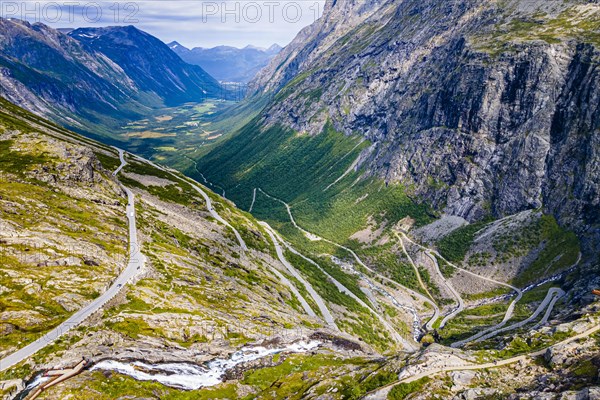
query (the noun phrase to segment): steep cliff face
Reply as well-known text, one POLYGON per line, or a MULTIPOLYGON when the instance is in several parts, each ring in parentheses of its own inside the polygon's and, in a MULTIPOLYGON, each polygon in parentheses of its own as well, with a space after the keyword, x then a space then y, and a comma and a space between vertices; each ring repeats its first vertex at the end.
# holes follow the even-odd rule
POLYGON ((187 64, 160 40, 132 26, 124 27, 92 28, 81 28, 69 33, 70 37, 83 44, 86 49, 95 54, 104 55, 121 67, 134 82, 140 91, 150 93, 156 93, 168 106, 175 106, 186 102, 197 101, 209 97, 216 97, 221 95, 221 88, 218 82, 198 66, 187 64))
POLYGON ((308 29, 271 64, 272 81, 260 77, 254 82, 256 90, 267 92, 281 88, 271 106, 264 111, 263 122, 267 125, 282 123, 300 132, 316 135, 329 120, 336 129, 347 134, 360 133, 375 145, 363 152, 360 165, 368 175, 381 177, 388 182, 403 182, 415 188, 415 194, 444 212, 475 220, 490 214, 497 218, 527 209, 543 207, 580 234, 588 251, 595 250, 600 242, 599 153, 599 107, 600 90, 598 74, 600 6, 592 1, 504 1, 459 0, 444 2, 404 0, 392 2, 329 1, 323 19, 308 29))
POLYGON ((3 97, 36 113, 48 116, 60 110, 62 115, 54 115, 56 120, 72 126, 73 122, 66 115, 78 111, 83 118, 90 116, 90 108, 99 113, 114 113, 118 116, 126 114, 125 110, 117 110, 114 104, 122 104, 132 101, 135 93, 135 85, 119 66, 103 55, 87 52, 80 43, 57 31, 42 24, 31 24, 17 20, 0 19, 0 93, 3 97))
POLYGON ((377 20, 389 18, 387 13, 393 6, 394 0, 381 1, 373 0, 362 1, 358 0, 332 0, 326 2, 322 18, 302 30, 291 43, 282 50, 265 69, 259 72, 254 80, 250 84, 251 91, 260 91, 279 90, 299 73, 309 69, 312 63, 317 61, 322 54, 339 39, 351 31, 370 17, 377 20))

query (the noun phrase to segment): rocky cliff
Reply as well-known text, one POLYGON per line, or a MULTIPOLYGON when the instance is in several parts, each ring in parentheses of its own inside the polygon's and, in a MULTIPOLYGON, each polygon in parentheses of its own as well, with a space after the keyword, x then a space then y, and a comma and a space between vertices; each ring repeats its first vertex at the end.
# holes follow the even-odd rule
POLYGON ((135 83, 140 92, 157 94, 167 106, 174 106, 193 101, 199 101, 208 97, 217 97, 222 95, 219 83, 199 66, 187 64, 161 41, 155 37, 132 26, 124 27, 90 28, 76 29, 67 35, 84 45, 87 50, 95 54, 104 55, 121 67, 125 72, 135 83))
POLYGON ((276 100, 263 112, 263 124, 282 123, 300 132, 316 135, 330 120, 335 129, 348 135, 359 133, 375 145, 363 151, 359 165, 368 175, 413 186, 415 194, 446 213, 461 216, 473 221, 491 215, 496 218, 530 209, 543 208, 557 217, 560 223, 578 232, 589 255, 599 247, 600 233, 599 111, 598 58, 600 7, 595 1, 498 1, 460 0, 443 2, 416 0, 369 2, 328 0, 323 18, 300 34, 252 84, 258 93, 277 92, 276 100))

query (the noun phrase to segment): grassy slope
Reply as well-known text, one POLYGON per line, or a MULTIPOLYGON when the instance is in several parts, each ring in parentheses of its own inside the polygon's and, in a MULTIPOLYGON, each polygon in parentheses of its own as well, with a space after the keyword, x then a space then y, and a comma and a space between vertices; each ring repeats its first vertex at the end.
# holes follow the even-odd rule
POLYGON ((0 305, 0 313, 4 314, 0 326, 3 333, 0 339, 0 350, 6 350, 32 341, 67 318, 73 312, 64 308, 57 299, 62 294, 77 296, 85 302, 97 297, 102 286, 114 277, 116 265, 125 257, 126 226, 118 207, 97 204, 84 197, 74 197, 70 191, 74 186, 87 195, 107 196, 119 204, 120 198, 110 188, 106 171, 96 170, 95 174, 102 177, 102 181, 92 184, 73 182, 50 184, 36 178, 36 171, 45 170, 61 177, 61 171, 56 166, 66 161, 56 153, 46 135, 37 135, 35 125, 41 125, 56 133, 62 133, 62 129, 52 125, 0 99, 0 132, 17 132, 11 139, 0 141, 0 199, 4 205, 0 214, 2 222, 15 227, 23 236, 19 239, 11 238, 0 242, 0 285, 3 289, 0 305), (74 260, 93 260, 97 265, 78 266, 74 260), (51 264, 56 259, 64 259, 60 265, 51 264), (100 259, 108 261, 96 263, 100 259))
MULTIPOLYGON (((124 302, 106 310, 103 321, 89 329, 89 335, 98 330, 110 330, 120 334, 126 340, 140 340, 144 337, 151 337, 187 347, 208 342, 210 338, 190 332, 193 327, 174 331, 152 322, 154 316, 167 315, 172 323, 190 323, 196 316, 216 325, 227 324, 220 316, 236 312, 255 295, 268 296, 262 288, 277 287, 264 266, 255 258, 255 269, 241 268, 235 264, 236 254, 228 254, 222 243, 210 243, 191 236, 174 227, 159 221, 159 213, 153 209, 138 195, 138 221, 141 230, 147 236, 145 250, 158 276, 147 277, 131 287, 124 302), (222 285, 214 285, 209 282, 225 279, 228 285, 237 286, 236 290, 223 291, 222 285), (175 260, 185 261, 185 268, 175 260), (209 285, 200 291, 197 286, 209 285), (198 269, 191 275, 190 269, 198 269)), ((277 382, 278 396, 303 392, 318 383, 317 379, 322 373, 335 372, 332 378, 346 379, 348 364, 365 365, 368 374, 373 367, 360 360, 351 361, 325 356, 298 355, 268 371, 247 372, 244 382, 262 391, 277 382), (311 382, 304 382, 308 373, 311 378, 311 382)), ((236 397, 236 393, 228 383, 212 390, 189 393, 172 390, 155 383, 140 383, 114 374, 114 381, 99 374, 91 374, 80 387, 60 387, 68 393, 79 393, 92 387, 97 390, 99 398, 112 398, 126 394, 132 390, 138 395, 147 391, 169 398, 203 398, 236 397)), ((347 296, 334 292, 323 275, 317 276, 315 271, 307 271, 307 275, 314 276, 321 292, 330 301, 346 309, 349 316, 341 321, 344 329, 353 332, 383 350, 389 340, 376 320, 347 296)), ((221 199, 214 206, 242 231, 251 247, 272 254, 271 244, 264 240, 264 234, 251 216, 240 212, 221 199), (263 240, 256 239, 257 233, 262 234, 263 240)), ((197 212, 205 212, 204 203, 194 195, 187 183, 161 187, 146 187, 129 178, 128 182, 134 188, 146 191, 164 201, 181 204, 197 212)), ((7 171, 20 171, 47 161, 42 155, 32 157, 5 151, 0 164, 7 171)), ((61 342, 39 355, 40 362, 82 340, 82 331, 77 329, 65 337, 66 342, 61 342)), ((352 382, 352 391, 347 398, 354 398, 378 385, 381 379, 390 379, 394 374, 378 375, 364 382, 352 382)), ((155 176, 165 179, 173 177, 147 165, 131 161, 124 171, 155 176)), ((111 169, 118 164, 118 159, 103 153, 97 153, 104 167, 111 169)), ((300 308, 291 298, 288 304, 270 304, 275 309, 300 308)), ((241 334, 227 338, 234 344, 242 344, 250 339, 241 334)), ((32 373, 25 368, 9 371, 10 376, 20 377, 32 373)), ((288 254, 289 258, 300 268, 311 268, 303 260, 288 254)), ((296 318, 289 321, 279 321, 285 326, 303 323, 296 318)), ((237 315, 240 319, 249 315, 245 307, 242 315, 237 315)), ((351 387, 344 380, 343 390, 351 387)), ((16 129, 18 120, 10 127, 16 129)), ((247 332, 253 330, 248 326, 244 326, 247 332)))
MULTIPOLYGON (((297 223, 302 227, 323 237, 353 248, 373 266, 406 286, 417 288, 414 273, 401 262, 387 247, 375 246, 366 247, 349 237, 369 225, 369 221, 382 226, 388 231, 400 220, 410 215, 418 225, 428 222, 432 219, 425 205, 414 203, 407 194, 408 189, 400 185, 387 185, 379 179, 364 177, 361 170, 346 173, 362 151, 370 144, 355 136, 347 137, 326 126, 323 132, 315 136, 303 135, 277 126, 262 129, 256 120, 198 161, 198 168, 210 181, 226 189, 227 197, 233 200, 239 208, 250 209, 254 188, 260 188, 267 193, 288 203, 297 223)), ((326 243, 309 241, 292 225, 284 204, 258 191, 252 212, 255 217, 268 222, 286 237, 296 248, 317 261, 333 275, 348 285, 358 297, 365 297, 355 282, 356 278, 345 273, 326 255, 334 255, 344 260, 352 261, 349 253, 326 243)))
POLYGON ((556 44, 574 39, 586 44, 600 46, 600 14, 595 10, 591 11, 584 5, 568 7, 557 15, 548 14, 541 8, 536 14, 529 16, 511 16, 512 9, 507 9, 505 15, 499 19, 494 29, 484 34, 476 34, 470 38, 470 42, 477 50, 484 51, 496 56, 508 51, 514 51, 515 44, 530 41, 543 41, 549 44, 556 44))
POLYGON ((535 251, 537 255, 526 268, 520 270, 511 284, 522 287, 550 276, 569 268, 577 261, 580 250, 579 240, 575 234, 560 227, 552 216, 544 215, 538 219, 515 230, 493 238, 493 248, 496 254, 470 252, 478 232, 485 228, 488 222, 483 221, 467 225, 456 230, 439 240, 437 244, 438 249, 445 258, 456 263, 463 263, 467 266, 482 266, 505 263, 535 251))
MULTIPOLYGON (((406 194, 406 189, 399 185, 386 186, 384 182, 374 178, 361 178, 362 172, 351 172, 336 184, 326 189, 345 173, 368 144, 357 137, 347 137, 327 126, 322 133, 313 137, 296 133, 278 126, 262 129, 256 119, 224 144, 216 148, 198 161, 198 167, 208 179, 227 189, 227 194, 240 208, 249 209, 254 188, 261 188, 266 192, 283 200, 290 204, 300 225, 330 239, 345 243, 352 234, 366 226, 368 217, 372 216, 380 222, 385 219, 394 223, 408 215, 423 223, 430 220, 426 206, 413 203, 406 194)), ((272 207, 262 207, 253 211, 260 218, 278 220, 282 222, 289 218, 281 210, 281 206, 271 201, 272 207)))

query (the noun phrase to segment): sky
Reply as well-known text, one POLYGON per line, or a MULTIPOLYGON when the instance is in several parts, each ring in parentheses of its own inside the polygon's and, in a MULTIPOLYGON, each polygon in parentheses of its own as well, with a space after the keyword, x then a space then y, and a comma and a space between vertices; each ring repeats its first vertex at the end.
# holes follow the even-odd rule
POLYGON ((220 45, 243 47, 250 45, 266 48, 275 43, 285 47, 302 28, 310 24, 321 16, 325 0, 264 0, 260 1, 244 0, 220 0, 216 1, 194 0, 179 0, 175 1, 159 0, 133 1, 85 1, 71 0, 59 1, 43 0, 39 1, 22 0, 18 1, 0 1, 0 17, 25 19, 31 22, 41 22, 56 28, 72 28, 88 26, 133 25, 157 37, 165 42, 176 41, 187 47, 212 47, 220 45))

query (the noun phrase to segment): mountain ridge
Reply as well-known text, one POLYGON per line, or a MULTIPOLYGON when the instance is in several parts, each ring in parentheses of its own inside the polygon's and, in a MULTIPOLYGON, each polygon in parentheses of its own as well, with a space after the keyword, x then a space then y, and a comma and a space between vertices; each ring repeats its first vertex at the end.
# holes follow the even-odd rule
POLYGON ((132 27, 118 27, 88 30, 84 29, 70 31, 68 35, 39 23, 33 24, 17 20, 0 19, 0 23, 3 41, 0 45, 1 84, 2 96, 21 106, 69 127, 89 134, 98 132, 119 120, 130 120, 143 117, 151 110, 166 105, 225 96, 229 93, 199 67, 186 64, 157 39, 132 27), (113 47, 128 42, 128 54, 135 56, 135 62, 119 56, 113 47), (162 60, 164 72, 152 67, 152 56, 162 60))
POLYGON ((221 94, 219 84, 203 70, 199 67, 186 64, 172 52, 157 38, 132 26, 124 27, 88 28, 81 28, 71 31, 68 35, 86 46, 95 52, 103 54, 123 68, 126 73, 133 78, 136 85, 141 91, 161 94, 167 106, 171 106, 198 99, 209 97, 215 97, 221 94), (156 65, 155 60, 161 60, 160 64, 156 65))
POLYGON ((243 48, 239 48, 223 45, 210 48, 195 47, 190 49, 176 42, 172 42, 167 45, 185 61, 191 64, 199 65, 216 78, 221 81, 246 83, 253 79, 258 72, 269 63, 272 58, 283 49, 279 45, 275 44, 266 49, 260 48, 250 45, 243 48))
POLYGON ((596 255, 600 241, 598 175, 594 167, 598 159, 598 112, 595 104, 582 102, 596 97, 598 88, 598 39, 594 29, 599 26, 600 8, 596 2, 584 1, 553 2, 529 1, 488 2, 473 0, 444 3, 411 0, 358 2, 347 0, 327 2, 323 18, 301 32, 249 86, 256 95, 271 94, 276 98, 262 113, 259 126, 268 128, 280 125, 310 136, 318 136, 328 124, 348 136, 359 134, 372 144, 357 157, 354 169, 363 171, 363 176, 411 187, 413 197, 426 201, 441 212, 475 221, 488 217, 499 218, 529 209, 542 207, 583 238, 587 256, 596 255), (588 108, 578 109, 571 106, 573 101, 588 108))

